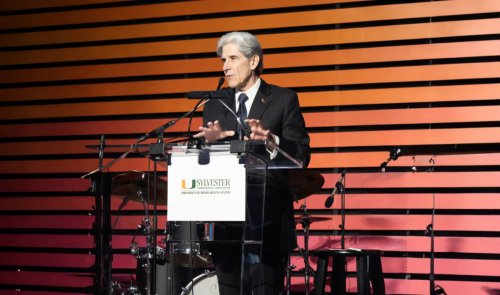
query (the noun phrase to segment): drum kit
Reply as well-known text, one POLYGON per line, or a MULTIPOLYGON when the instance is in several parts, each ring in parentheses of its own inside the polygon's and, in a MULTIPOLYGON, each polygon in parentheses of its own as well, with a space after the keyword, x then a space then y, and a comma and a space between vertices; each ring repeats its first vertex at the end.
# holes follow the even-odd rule
MULTIPOLYGON (((115 176, 112 180, 112 195, 123 200, 119 208, 120 211, 129 201, 142 203, 145 215, 138 229, 146 235, 146 247, 140 247, 135 241, 135 235, 130 246, 130 254, 135 256, 137 260, 137 270, 136 282, 127 288, 129 295, 149 295, 149 274, 154 263, 156 263, 156 293, 160 295, 170 294, 171 275, 172 263, 177 283, 184 286, 178 293, 182 295, 201 294, 219 294, 217 279, 214 269, 211 253, 198 244, 194 247, 189 244, 177 244, 172 248, 174 253, 169 253, 169 247, 166 246, 169 239, 169 234, 175 232, 177 236, 184 236, 186 240, 193 238, 209 241, 213 240, 214 234, 214 224, 198 222, 178 222, 166 224, 165 237, 160 244, 153 240, 153 233, 152 220, 149 213, 149 204, 154 203, 148 197, 148 192, 153 190, 154 178, 146 173, 133 171, 115 176)), ((306 201, 307 197, 317 192, 324 185, 324 179, 322 175, 316 172, 307 170, 289 170, 290 185, 296 202, 303 200, 302 215, 294 217, 296 224, 301 224, 304 232, 304 249, 298 249, 305 261, 304 276, 307 289, 309 285, 309 275, 314 273, 308 262, 308 253, 309 225, 314 222, 329 220, 332 218, 310 216, 307 214, 306 201)), ((167 181, 157 177, 156 181, 157 187, 156 193, 157 205, 167 205, 168 195, 167 191, 168 185, 167 181)), ((289 291, 291 271, 297 266, 290 264, 290 257, 286 269, 288 295, 289 291)), ((125 291, 118 282, 114 282, 113 287, 121 293, 125 295, 125 291)))

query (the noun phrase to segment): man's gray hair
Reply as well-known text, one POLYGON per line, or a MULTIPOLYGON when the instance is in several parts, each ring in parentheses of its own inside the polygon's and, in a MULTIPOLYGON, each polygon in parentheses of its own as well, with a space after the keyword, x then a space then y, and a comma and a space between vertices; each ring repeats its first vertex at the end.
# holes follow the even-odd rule
POLYGON ((260 76, 263 70, 263 52, 260 43, 256 37, 251 34, 247 32, 242 32, 234 31, 236 32, 231 32, 224 35, 220 38, 217 44, 217 56, 221 58, 223 48, 226 44, 233 43, 238 50, 249 60, 255 55, 259 55, 259 63, 255 71, 257 76, 260 76))

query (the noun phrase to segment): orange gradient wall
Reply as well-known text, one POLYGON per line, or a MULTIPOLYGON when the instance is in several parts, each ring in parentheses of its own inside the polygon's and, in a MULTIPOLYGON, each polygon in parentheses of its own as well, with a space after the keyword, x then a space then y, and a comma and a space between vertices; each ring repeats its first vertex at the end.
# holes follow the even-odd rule
MULTIPOLYGON (((340 197, 336 197, 331 210, 323 206, 342 169, 348 167, 346 182, 346 247, 381 249, 387 294, 429 294, 430 239, 426 232, 435 204, 435 281, 450 294, 483 294, 482 287, 500 288, 500 153, 447 155, 425 154, 437 147, 471 147, 480 150, 500 149, 500 1, 484 0, 424 1, 307 0, 241 1, 182 1, 82 0, 74 1, 0 0, 0 294, 51 294, 92 294, 96 269, 94 236, 95 202, 86 190, 91 183, 80 176, 98 167, 97 153, 84 146, 98 143, 102 133, 108 144, 131 144, 143 134, 192 109, 196 102, 185 99, 187 91, 215 89, 223 67, 215 52, 217 39, 226 32, 238 30, 254 33, 264 48, 264 81, 296 90, 311 138, 312 158, 309 169, 324 175, 325 187, 306 200, 309 214, 333 219, 311 224, 310 249, 340 248, 340 197), (381 173, 379 167, 394 147, 419 147, 419 156, 406 155, 389 164, 387 172, 381 173)), ((130 202, 123 210, 113 234, 113 280, 127 283, 136 274, 136 260, 128 250, 135 229, 143 217, 142 205, 130 202)), ((136 156, 121 161, 109 171, 148 170, 148 161, 136 156)), ((304 291, 304 281, 298 270, 305 265, 294 251, 291 262, 297 265, 292 280, 294 292, 304 291)), ((183 120, 165 133, 167 137, 185 136, 187 122, 183 120)), ((113 223, 121 200, 112 199, 113 223)), ((348 291, 356 293, 355 277, 351 274, 348 291)), ((164 227, 166 207, 161 207, 160 228, 164 227)), ((194 119, 194 127, 201 125, 201 110, 194 119)), ((107 151, 105 163, 119 155, 107 151)), ((355 272, 355 263, 348 261, 348 272, 355 272)), ((299 226, 299 243, 303 248, 303 237, 299 226)))

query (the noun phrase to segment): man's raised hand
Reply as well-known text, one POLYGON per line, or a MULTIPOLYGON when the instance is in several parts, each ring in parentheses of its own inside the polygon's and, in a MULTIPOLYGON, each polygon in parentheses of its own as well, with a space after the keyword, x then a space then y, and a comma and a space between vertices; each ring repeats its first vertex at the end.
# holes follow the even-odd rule
POLYGON ((252 132, 251 136, 251 140, 260 140, 264 141, 266 140, 276 144, 274 136, 269 130, 265 130, 265 128, 260 120, 254 119, 248 119, 244 121, 250 126, 252 132))
POLYGON ((200 133, 196 134, 193 136, 194 138, 205 137, 206 141, 209 142, 214 142, 222 139, 229 136, 232 136, 236 133, 233 131, 226 131, 222 130, 220 126, 218 121, 213 122, 215 123, 209 122, 207 123, 207 127, 202 127, 204 126, 199 127, 200 133))

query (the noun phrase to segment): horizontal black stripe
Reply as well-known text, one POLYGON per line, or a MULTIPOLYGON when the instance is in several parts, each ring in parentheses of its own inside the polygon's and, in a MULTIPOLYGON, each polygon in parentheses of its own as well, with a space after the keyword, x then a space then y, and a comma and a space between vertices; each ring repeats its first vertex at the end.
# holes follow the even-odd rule
MULTIPOLYGON (((63 178, 79 178, 83 176, 83 173, 46 173, 42 174, 30 173, 26 173, 24 174, 0 174, 0 179, 40 179, 63 178)), ((48 195, 45 194, 41 195, 34 195, 40 197, 53 196, 49 194, 54 194, 53 197, 63 197, 70 196, 68 197, 74 196, 76 197, 81 196, 88 197, 92 197, 89 192, 48 192, 48 195)), ((158 177, 167 177, 167 172, 157 172, 158 177)), ((111 175, 113 176, 117 174, 121 174, 123 172, 113 172, 111 175)), ((18 197, 23 197, 21 196, 15 196, 18 197)), ((153 167, 150 168, 153 169, 153 167)))
MULTIPOLYGON (((357 132, 378 131, 417 130, 435 130, 458 129, 475 129, 479 131, 483 128, 495 128, 500 126, 500 121, 487 121, 483 122, 467 122, 445 123, 406 124, 391 124, 348 126, 343 126, 339 127, 335 126, 316 127, 306 128, 307 132, 311 135, 316 134, 330 133, 349 132, 353 133, 357 132)), ((0 142, 25 142, 48 141, 81 140, 89 140, 100 139, 99 129, 94 135, 73 135, 51 136, 0 138, 0 142)), ((136 139, 138 139, 149 130, 145 130, 144 133, 114 134, 105 134, 106 139, 130 139, 130 145, 134 144, 136 139)), ((187 130, 184 132, 170 132, 165 134, 165 140, 172 138, 170 141, 180 141, 188 135, 187 130)), ((198 133, 198 126, 191 126, 191 132, 198 133)), ((89 149, 86 153, 95 154, 93 150, 89 149)), ((156 119, 146 116, 144 120, 156 119)), ((494 101, 492 105, 498 105, 498 101, 494 101)), ((328 112, 328 108, 324 108, 323 112, 328 112)), ((201 117, 200 113, 195 117, 201 117)), ((124 117, 119 120, 126 120, 124 117)), ((171 120, 166 119, 165 123, 171 120)), ((69 159, 73 156, 68 155, 69 159)), ((336 115, 333 112, 332 116, 336 115)), ((90 117, 84 117, 88 119, 90 117)), ((8 128, 6 125, 4 128, 8 128)), ((74 157, 78 157, 76 154, 74 157)))
POLYGON ((95 216, 95 211, 91 210, 0 210, 0 214, 6 216, 83 216, 95 216))
MULTIPOLYGON (((264 73, 268 74, 299 73, 309 72, 336 71, 341 70, 343 71, 352 70, 388 68, 406 67, 436 65, 466 64, 473 63, 500 62, 500 56, 489 56, 487 57, 451 58, 427 60, 429 59, 422 60, 400 61, 372 63, 361 63, 342 65, 332 65, 316 66, 266 69, 264 73)), ((223 76, 222 70, 216 72, 188 73, 157 75, 133 76, 106 78, 68 80, 18 83, 4 84, 0 84, 0 89, 51 86, 94 84, 134 82, 155 81, 173 80, 218 77, 223 76)))
MULTIPOLYGON (((1 210, 0 213, 5 216, 90 216, 94 216, 96 212, 85 210, 80 211, 74 210, 1 210)), ((345 211, 345 215, 395 215, 399 216, 418 215, 432 215, 432 209, 414 209, 410 208, 392 209, 351 209, 347 208, 345 211)), ((435 209, 435 215, 441 215, 468 216, 475 215, 480 216, 500 215, 500 209, 435 209)), ((341 211, 338 209, 323 209, 308 209, 308 215, 312 216, 316 215, 327 216, 334 216, 341 215, 341 211)), ((111 216, 144 216, 145 214, 143 210, 111 210, 111 216)), ((167 210, 157 210, 157 214, 163 216, 167 215, 167 210)), ((301 209, 294 210, 296 215, 300 215, 304 211, 301 209)), ((340 194, 335 197, 340 198, 340 194)), ((348 194, 346 198, 350 197, 348 194)))
MULTIPOLYGON (((347 194, 389 194, 387 193, 396 194, 419 193, 441 193, 439 194, 450 193, 499 193, 499 187, 422 187, 418 187, 410 188, 412 187, 398 188, 349 188, 345 189, 347 194)), ((89 193, 85 192, 80 193, 70 192, 0 192, 0 197, 53 197, 62 196, 60 197, 73 196, 88 196, 89 193)), ((332 189, 322 189, 316 192, 318 194, 330 194, 332 189)))
MULTIPOLYGON (((429 234, 425 229, 421 230, 348 230, 348 225, 346 222, 346 226, 345 235, 348 236, 428 236, 429 234)), ((500 237, 500 231, 444 231, 436 230, 433 234, 437 237, 500 237)), ((341 236, 341 230, 310 230, 310 236, 341 236)), ((297 234, 300 236, 303 235, 302 231, 297 230, 297 234)), ((430 224, 430 218, 429 221, 430 224)))
MULTIPOLYGON (((44 286, 30 285, 8 284, 0 284, 0 290, 12 290, 19 289, 23 291, 33 291, 54 292, 58 292, 75 293, 79 294, 84 293, 92 294, 94 291, 94 286, 84 287, 70 287, 50 286, 42 285, 44 286)), ((42 267, 38 268, 34 268, 40 271, 44 271, 42 267)))
POLYGON ((495 143, 493 144, 456 144, 434 145, 400 146, 402 145, 394 146, 379 146, 357 147, 324 148, 313 148, 311 152, 316 153, 348 152, 352 152, 392 151, 395 148, 401 148, 402 156, 405 155, 411 156, 416 155, 426 155, 433 154, 437 155, 446 154, 474 154, 498 151, 500 148, 500 144, 495 143))
MULTIPOLYGON (((0 235, 13 234, 33 235, 33 239, 37 239, 37 235, 76 235, 87 236, 95 234, 94 230, 84 229, 36 229, 14 228, 0 228, 0 235)), ((349 230, 349 225, 347 222, 346 225, 345 236, 415 236, 420 237, 425 236, 429 237, 429 234, 425 228, 421 230, 349 230)), ((437 230, 433 233, 437 237, 459 237, 482 238, 496 238, 500 237, 500 231, 446 231, 437 230)), ((112 235, 127 236, 131 237, 135 235, 140 236, 144 236, 144 232, 134 229, 116 229, 112 231, 112 235)), ((341 236, 341 230, 310 230, 310 236, 341 236)), ((161 230, 157 230, 157 237, 164 237, 165 233, 161 230)), ((302 236, 304 235, 302 230, 297 230, 297 235, 302 236)))
MULTIPOLYGON (((11 15, 32 14, 42 13, 59 12, 81 10, 95 9, 110 8, 128 6, 133 6, 151 4, 158 4, 159 1, 164 2, 175 2, 192 1, 190 0, 143 0, 139 1, 126 1, 120 2, 98 3, 81 5, 67 6, 48 7, 42 8, 28 9, 24 9, 4 11, 0 12, 0 16, 7 15, 11 15)), ((26 17, 30 17, 29 15, 26 17)))
MULTIPOLYGON (((214 13, 190 14, 188 10, 183 14, 183 12, 176 16, 112 21, 107 21, 90 23, 72 24, 49 26, 44 26, 28 28, 23 28, 0 30, 0 34, 7 34, 33 32, 60 30, 91 28, 105 27, 160 23, 179 21, 198 20, 261 15, 266 15, 280 13, 287 13, 338 9, 349 8, 370 7, 384 5, 424 2, 429 1, 373 1, 332 4, 321 4, 305 6, 272 8, 268 9, 250 10, 214 13)), ((75 6, 47 8, 26 10, 20 11, 0 12, 0 15, 11 15, 53 12, 89 9, 109 8, 135 5, 154 4, 158 4, 159 1, 147 1, 143 0, 139 2, 106 3, 75 6)), ((177 1, 168 1, 162 0, 162 2, 180 2, 183 0, 177 1)))
MULTIPOLYGON (((500 282, 500 276, 486 276, 464 275, 457 275, 439 274, 435 274, 435 279, 438 284, 438 281, 457 281, 464 282, 462 281, 487 282, 500 282)), ((413 273, 384 273, 383 276, 386 279, 393 279, 416 280, 429 280, 429 274, 413 273)), ((292 277, 303 277, 303 272, 293 271, 292 277)), ((356 277, 356 272, 347 272, 347 277, 356 277)), ((329 271, 327 271, 327 277, 331 277, 332 273, 329 271)), ((346 293, 349 294, 357 294, 355 293, 346 293)))
MULTIPOLYGON (((2 192, 0 193, 0 197, 60 197, 81 196, 89 196, 90 194, 89 192, 85 191, 78 192, 72 191, 66 192, 56 191, 54 192, 2 192)), ((43 176, 43 173, 38 175, 43 176)), ((12 177, 8 178, 6 179, 12 179, 12 177)), ((83 173, 82 175, 79 176, 83 176, 83 173)))
POLYGON ((22 228, 0 228, 0 235, 5 234, 24 234, 41 235, 39 234, 48 235, 82 235, 86 236, 91 235, 95 235, 94 230, 90 229, 42 229, 22 228))
MULTIPOLYGON (((453 259, 474 260, 496 260, 500 259, 500 254, 478 253, 468 253, 446 252, 434 252, 435 259, 453 259)), ((430 251, 389 251, 381 250, 381 257, 409 258, 415 258, 430 259, 431 255, 430 251)), ((299 257, 301 256, 299 251, 296 248, 291 254, 291 256, 299 257)), ((117 249, 112 250, 116 253, 117 249)), ((428 244, 430 247, 430 238, 428 244)), ((128 253, 122 253, 125 254, 130 254, 128 253)), ((346 237, 346 241, 348 240, 346 237)), ((122 250, 125 251, 125 249, 122 250)))
MULTIPOLYGON (((428 38, 421 39, 403 40, 368 42, 355 43, 345 44, 314 46, 292 47, 269 49, 264 48, 265 55, 282 53, 303 52, 312 52, 316 51, 345 49, 362 48, 369 48, 389 46, 400 46, 437 43, 462 42, 476 41, 499 40, 500 33, 499 34, 485 35, 464 36, 437 38, 428 39, 428 38)), ((69 66, 90 65, 143 62, 192 59, 207 58, 216 58, 215 50, 205 53, 189 54, 167 55, 143 57, 136 57, 113 59, 106 59, 64 62, 43 63, 12 65, 1 65, 0 70, 19 69, 41 68, 60 67, 69 66)))
MULTIPOLYGON (((338 91, 357 90, 380 89, 396 88, 440 86, 476 85, 487 84, 495 84, 500 83, 500 78, 489 78, 487 79, 471 79, 407 82, 354 84, 302 87, 289 87, 293 90, 300 93, 305 92, 309 93, 329 91, 338 91)), ((120 96, 88 97, 39 100, 5 101, 0 103, 0 107, 36 105, 66 104, 77 103, 100 102, 129 101, 177 98, 186 98, 188 93, 172 93, 168 94, 138 95, 120 96)), ((386 107, 390 109, 396 108, 408 108, 408 106, 412 106, 416 108, 421 108, 429 105, 425 103, 400 103, 398 104, 378 104, 346 106, 342 106, 342 110, 351 110, 380 109, 386 107)), ((0 120, 0 124, 7 124, 28 122, 34 122, 33 120, 39 120, 35 122, 67 121, 80 117, 65 117, 61 118, 49 118, 18 120, 0 120)), ((139 114, 119 116, 102 116, 103 119, 122 118, 137 119, 153 116, 172 116, 173 112, 169 114, 139 114)), ((498 100, 485 100, 481 102, 470 100, 457 102, 458 106, 475 105, 481 105, 498 104, 498 100)), ((452 105, 451 102, 438 102, 437 105, 452 105)), ((319 107, 315 108, 303 108, 318 111, 322 110, 319 107)), ((101 118, 100 116, 88 116, 84 118, 101 118)), ((334 106, 330 107, 326 106, 326 108, 334 109, 334 106)))
POLYGON ((18 246, 12 247, 0 247, 0 252, 19 253, 49 253, 76 254, 80 254, 95 255, 95 248, 42 248, 35 245, 34 247, 22 247, 18 246))
MULTIPOLYGON (((432 209, 413 209, 409 208, 395 209, 352 209, 346 208, 344 211, 346 215, 395 215, 399 216, 416 215, 432 215, 432 209)), ((435 215, 468 215, 466 216, 475 215, 500 215, 500 209, 435 209, 435 215)), ((317 215, 326 216, 336 216, 341 215, 341 210, 337 208, 333 209, 328 209, 308 209, 308 216, 313 216, 317 215)), ((303 209, 298 209, 293 211, 297 216, 303 213, 303 209)), ((340 199, 340 194, 334 197, 340 199)), ((349 198, 348 194, 345 198, 349 198)))
MULTIPOLYGON (((332 24, 290 27, 250 30, 247 31, 255 35, 281 34, 288 33, 309 32, 329 30, 377 27, 401 25, 427 23, 460 21, 498 18, 500 13, 486 13, 482 14, 477 14, 441 17, 427 17, 403 19, 396 19, 379 21, 357 22, 345 24, 332 24)), ((132 44, 155 42, 176 41, 189 39, 193 40, 195 39, 218 38, 227 32, 225 31, 184 35, 175 35, 151 37, 109 40, 65 43, 36 45, 5 47, 0 47, 0 51, 18 51, 81 47, 132 44)), ((232 14, 225 14, 224 17, 233 16, 232 14)), ((162 21, 156 20, 155 23, 161 23, 162 21)), ((58 30, 62 29, 59 26, 58 30)), ((22 31, 26 31, 24 28, 22 31)), ((9 33, 13 33, 11 30, 9 33)))

